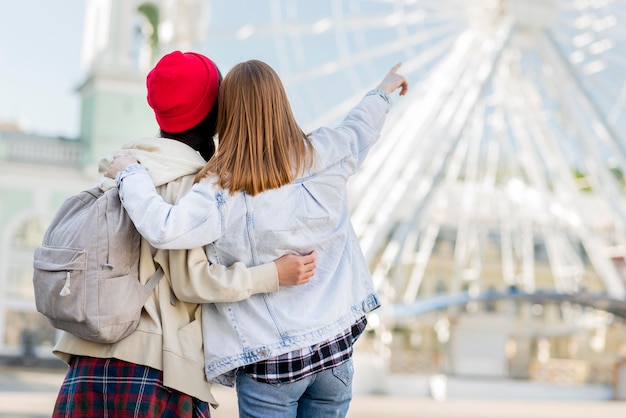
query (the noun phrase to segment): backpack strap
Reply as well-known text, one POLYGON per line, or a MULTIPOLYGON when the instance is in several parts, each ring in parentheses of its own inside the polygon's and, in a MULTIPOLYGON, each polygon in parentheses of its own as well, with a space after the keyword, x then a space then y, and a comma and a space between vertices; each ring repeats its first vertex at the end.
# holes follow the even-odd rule
POLYGON ((153 291, 160 280, 163 276, 164 272, 161 266, 159 266, 157 270, 151 277, 145 285, 146 288, 151 292, 153 291))
MULTIPOLYGON (((146 288, 151 292, 153 291, 160 280, 164 276, 164 271, 160 265, 158 268, 145 285, 146 288)), ((170 298, 170 302, 172 306, 176 306, 176 302, 177 298, 174 294, 172 288, 171 290, 170 298)))
POLYGON ((170 303, 172 306, 176 306, 177 300, 177 298, 174 293, 173 289, 170 288, 170 303))

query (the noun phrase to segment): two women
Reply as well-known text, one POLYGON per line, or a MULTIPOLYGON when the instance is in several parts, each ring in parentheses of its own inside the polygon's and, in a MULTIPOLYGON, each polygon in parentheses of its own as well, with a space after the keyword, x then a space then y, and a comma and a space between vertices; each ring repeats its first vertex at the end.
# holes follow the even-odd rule
POLYGON ((236 303, 203 304, 205 367, 207 379, 227 385, 237 384, 240 416, 295 416, 308 417, 345 416, 351 399, 352 365, 352 345, 365 327, 365 314, 380 306, 370 275, 349 219, 346 182, 361 166, 369 150, 378 138, 391 104, 390 94, 398 89, 404 95, 409 84, 398 72, 399 64, 392 68, 375 90, 370 91, 335 129, 321 128, 306 136, 296 123, 279 77, 267 64, 254 60, 236 65, 226 76, 220 88, 218 121, 219 151, 200 172, 191 191, 173 206, 158 195, 140 158, 121 156, 113 161, 105 175, 116 178, 122 201, 139 231, 154 247, 174 249, 206 244, 209 261, 226 265, 239 260, 251 268, 289 253, 307 254, 315 249, 317 256, 316 271, 310 282, 301 286, 281 288, 277 293, 261 293, 236 303))
MULTIPOLYGON (((313 255, 302 257, 290 256, 252 268, 237 262, 229 263, 229 268, 208 262, 204 248, 172 251, 157 250, 142 238, 140 258, 140 278, 144 284, 160 265, 166 273, 144 306, 139 326, 131 335, 113 344, 100 344, 84 340, 69 334, 63 334, 54 349, 55 354, 68 363, 69 367, 55 406, 53 417, 131 416, 136 417, 209 417, 209 404, 217 404, 211 393, 211 385, 203 375, 202 326, 203 320, 199 301, 223 302, 241 300, 257 293, 275 292, 280 285, 295 285, 308 282, 316 263, 313 255)), ((164 200, 174 204, 191 189, 196 174, 213 154, 218 104, 217 95, 221 76, 215 64, 204 55, 177 51, 163 57, 147 76, 148 103, 152 108, 161 130, 160 137, 135 140, 124 145, 123 150, 139 158, 149 173, 146 178, 164 200)), ((110 180, 100 187, 115 187, 110 180)), ((213 335, 209 325, 206 337, 213 335)))

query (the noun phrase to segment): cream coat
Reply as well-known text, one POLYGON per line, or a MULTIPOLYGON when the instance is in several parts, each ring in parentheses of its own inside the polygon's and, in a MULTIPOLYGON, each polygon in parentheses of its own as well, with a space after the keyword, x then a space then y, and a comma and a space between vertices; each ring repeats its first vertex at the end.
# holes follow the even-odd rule
MULTIPOLYGON (((213 301, 218 302, 239 301, 257 293, 278 291, 278 276, 274 262, 247 269, 241 262, 228 268, 208 263, 203 247, 192 250, 157 250, 142 238, 140 261, 140 280, 145 283, 156 270, 155 261, 163 267, 165 274, 144 307, 138 328, 129 336, 115 344, 100 344, 83 340, 64 332, 52 351, 67 364, 72 354, 103 358, 113 358, 162 370, 164 385, 217 406, 217 402, 211 392, 211 384, 205 379, 202 340, 202 313, 200 302, 213 301), (179 299, 199 302, 195 303, 183 302, 179 299)), ((122 149, 133 154, 148 171, 159 193, 167 202, 175 203, 191 188, 195 174, 204 164, 204 160, 191 148, 177 141, 160 138, 146 138, 125 144, 122 149)), ((114 187, 113 180, 105 179, 100 186, 104 189, 114 187)), ((102 173, 106 168, 109 160, 103 160, 99 166, 102 173)))

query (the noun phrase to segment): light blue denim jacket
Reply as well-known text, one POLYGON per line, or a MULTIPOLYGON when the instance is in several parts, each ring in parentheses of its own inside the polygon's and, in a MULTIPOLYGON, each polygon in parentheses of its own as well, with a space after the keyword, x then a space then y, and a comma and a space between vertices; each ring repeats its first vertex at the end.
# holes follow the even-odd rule
POLYGON ((212 178, 200 182, 174 206, 165 203, 155 191, 149 175, 141 165, 132 165, 118 175, 117 182, 123 203, 140 233, 156 248, 181 249, 206 245, 209 261, 225 265, 240 261, 249 266, 270 262, 287 253, 308 253, 315 249, 317 253, 317 266, 314 277, 305 285, 280 288, 277 293, 259 294, 241 302, 205 304, 203 308, 205 370, 208 380, 232 386, 233 372, 237 367, 263 360, 328 340, 351 326, 356 320, 379 306, 368 268, 349 218, 346 182, 361 165, 369 150, 378 138, 391 104, 388 94, 378 90, 369 92, 335 129, 321 128, 308 135, 316 152, 314 166, 291 184, 253 196, 243 192, 231 194, 217 187, 212 178))

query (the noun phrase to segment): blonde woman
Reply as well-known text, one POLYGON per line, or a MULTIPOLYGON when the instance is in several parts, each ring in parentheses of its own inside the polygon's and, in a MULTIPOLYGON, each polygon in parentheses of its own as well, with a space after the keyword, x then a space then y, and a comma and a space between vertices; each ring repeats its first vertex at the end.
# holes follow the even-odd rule
POLYGON ((393 67, 376 89, 370 91, 336 128, 321 128, 307 135, 301 130, 292 113, 283 85, 274 70, 263 62, 252 60, 237 65, 225 76, 219 92, 218 132, 220 143, 218 152, 199 173, 190 192, 175 205, 168 204, 156 194, 143 166, 130 156, 120 156, 108 167, 107 176, 116 177, 123 203, 141 234, 155 247, 173 249, 206 244, 208 257, 213 263, 228 264, 237 260, 253 267, 294 251, 303 255, 315 250, 317 255, 316 270, 309 283, 300 286, 284 288, 275 293, 260 294, 236 303, 203 304, 204 329, 205 373, 209 380, 232 386, 236 381, 240 416, 303 417, 345 416, 352 396, 352 346, 366 325, 365 315, 380 305, 368 269, 349 219, 346 183, 361 165, 369 150, 379 137, 391 103, 390 94, 398 89, 403 96, 409 87, 405 78, 397 73, 400 64, 393 67))

